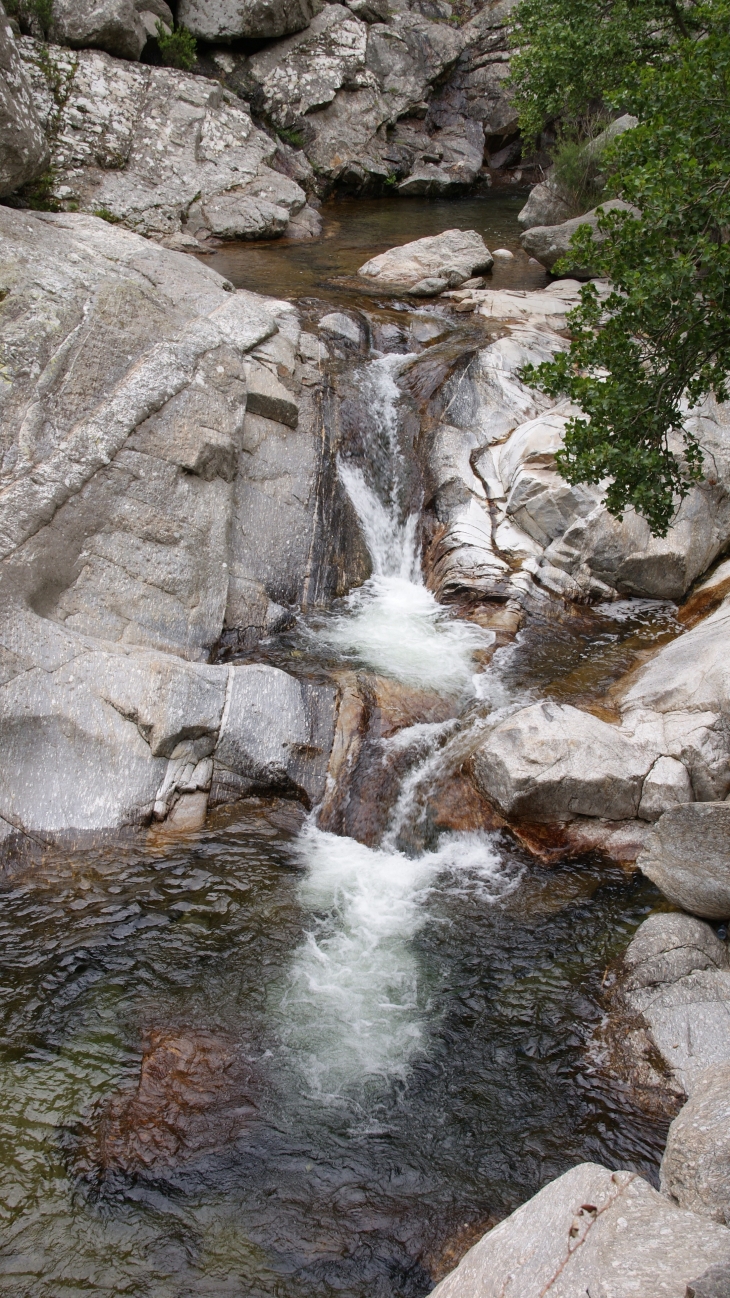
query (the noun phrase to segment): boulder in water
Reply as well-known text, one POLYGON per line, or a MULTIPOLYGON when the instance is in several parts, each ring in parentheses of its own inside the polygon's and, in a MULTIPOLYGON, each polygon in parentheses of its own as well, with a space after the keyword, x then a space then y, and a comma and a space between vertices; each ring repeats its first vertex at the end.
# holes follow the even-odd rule
POLYGON ((639 867, 662 891, 669 900, 694 914, 710 919, 723 920, 730 918, 730 802, 695 802, 669 809, 659 818, 652 836, 637 862, 639 867))
MULTIPOLYGON (((382 283, 412 289, 425 280, 442 280, 444 287, 457 287, 473 276, 491 270, 493 259, 482 238, 476 231, 452 229, 435 236, 429 236, 389 250, 375 257, 359 268, 358 275, 382 283)), ((433 292, 441 291, 437 287, 433 292)))

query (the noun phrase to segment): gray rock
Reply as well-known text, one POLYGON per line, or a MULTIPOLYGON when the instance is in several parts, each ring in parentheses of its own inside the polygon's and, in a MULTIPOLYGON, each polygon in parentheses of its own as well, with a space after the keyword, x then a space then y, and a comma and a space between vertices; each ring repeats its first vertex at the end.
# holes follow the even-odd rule
MULTIPOLYGON (((625 954, 619 989, 629 1016, 639 1016, 649 1037, 642 1043, 640 1032, 635 1038, 635 1058, 628 1057, 629 1073, 636 1072, 642 1084, 652 1089, 668 1085, 686 1095, 691 1095, 701 1075, 712 1065, 730 1062, 730 976, 727 947, 719 941, 709 926, 687 915, 654 914, 642 924, 625 954), (657 1057, 664 1074, 656 1072, 657 1057), (647 1068, 653 1054, 654 1063, 647 1068)), ((620 1013, 617 1034, 622 1039, 626 1037, 620 1013)))
POLYGON ((178 20, 197 37, 210 42, 223 41, 241 38, 276 38, 298 32, 307 27, 319 7, 316 0, 178 0, 178 20))
POLYGON ((671 1125, 661 1166, 661 1191, 680 1206, 726 1225, 730 1224, 730 1062, 713 1065, 697 1078, 691 1096, 671 1125))
MULTIPOLYGON (((551 271, 559 259, 569 256, 571 241, 575 233, 584 225, 593 229, 596 242, 600 242, 604 236, 598 230, 599 213, 617 210, 630 212, 636 210, 621 200, 612 199, 605 202, 601 206, 582 215, 555 225, 535 226, 527 230, 521 237, 521 243, 526 252, 551 271)), ((572 267, 569 274, 581 278, 592 278, 591 267, 572 267)))
POLYGON ((662 814, 673 806, 682 805, 693 801, 691 781, 686 767, 674 758, 660 757, 647 776, 643 786, 641 801, 638 810, 639 817, 649 821, 657 821, 662 814))
POLYGON ((686 1284, 710 1263, 727 1263, 730 1259, 730 1230, 671 1204, 638 1175, 588 1163, 579 1165, 552 1182, 489 1233, 466 1254, 457 1268, 432 1291, 436 1298, 545 1298, 633 1298, 685 1298, 686 1284))
POLYGON ((358 321, 352 317, 342 312, 332 312, 321 318, 319 326, 322 331, 335 337, 340 338, 358 348, 362 346, 363 338, 362 329, 358 321))
POLYGON ((245 366, 247 394, 247 411, 285 425, 291 428, 296 428, 299 416, 299 403, 294 396, 265 365, 253 362, 245 366))
POLYGON ((50 154, 34 102, 30 85, 13 33, 3 9, 0 4, 0 197, 9 194, 24 184, 36 178, 46 168, 50 154))
POLYGON ((453 228, 435 236, 430 236, 389 250, 372 259, 359 268, 358 275, 386 284, 412 288, 427 279, 442 279, 451 287, 456 287, 474 275, 492 269, 493 259, 480 235, 474 230, 464 231, 453 228))
POLYGON ((449 283, 446 279, 438 277, 427 277, 420 280, 408 290, 411 295, 417 297, 431 297, 436 296, 449 287, 449 283))
POLYGON ((730 805, 726 802, 712 803, 693 803, 668 810, 659 818, 654 832, 637 863, 644 874, 652 880, 672 902, 695 914, 712 919, 730 919, 730 805))
POLYGON ((61 43, 78 49, 97 48, 123 59, 138 60, 147 41, 147 32, 133 0, 53 0, 53 29, 56 39, 61 43))
POLYGON ((698 1278, 689 1283, 686 1290, 686 1298, 730 1298, 730 1265, 720 1265, 709 1268, 698 1278))
POLYGON ((655 759, 650 751, 624 737, 619 728, 568 705, 544 702, 525 707, 494 727, 473 758, 474 777, 478 787, 508 818, 552 822, 569 820, 580 815, 622 820, 636 815, 645 778, 655 759))
POLYGON ((220 790, 229 791, 241 787, 293 787, 304 792, 312 803, 323 794, 327 763, 334 733, 335 693, 331 688, 301 682, 276 668, 255 664, 232 668, 223 721, 216 751, 214 781, 220 790))
POLYGON ((20 46, 39 111, 51 142, 51 160, 61 199, 89 212, 102 212, 139 233, 161 239, 177 235, 230 238, 270 238, 284 233, 291 218, 305 206, 306 193, 297 183, 269 166, 285 147, 255 127, 245 103, 217 83, 173 69, 116 61, 105 54, 84 49, 78 55, 25 38, 20 46))

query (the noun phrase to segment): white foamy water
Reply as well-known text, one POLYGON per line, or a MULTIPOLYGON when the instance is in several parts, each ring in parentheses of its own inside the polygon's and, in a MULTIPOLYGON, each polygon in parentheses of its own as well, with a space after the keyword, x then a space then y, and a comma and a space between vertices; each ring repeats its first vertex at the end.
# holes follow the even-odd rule
POLYGON ((518 876, 504 865, 491 834, 452 834, 434 851, 413 859, 391 848, 371 849, 352 839, 322 832, 311 823, 304 831, 297 848, 308 872, 301 886, 301 900, 318 918, 295 957, 282 1003, 286 1024, 284 1035, 286 1047, 295 1052, 309 1089, 325 1098, 339 1095, 371 1077, 404 1077, 414 1057, 427 1046, 429 1021, 427 996, 413 939, 429 917, 426 900, 436 887, 472 891, 481 904, 504 897, 516 884, 518 876))
MULTIPOLYGON (((468 723, 455 719, 443 723, 414 725, 383 743, 383 759, 407 749, 410 760, 380 848, 370 848, 350 838, 321 831, 310 821, 298 843, 298 854, 307 871, 299 898, 312 917, 309 934, 295 955, 280 1005, 283 1041, 301 1067, 308 1090, 330 1100, 373 1077, 404 1077, 415 1056, 427 1047, 431 1014, 415 938, 433 910, 426 901, 442 889, 469 895, 479 906, 496 902, 515 887, 520 873, 502 859, 493 834, 457 832, 443 837, 437 849, 412 858, 401 849, 410 827, 418 824, 428 795, 445 774, 461 765, 480 738, 484 722, 477 715, 468 723)), ((473 653, 494 643, 492 633, 452 617, 422 583, 416 516, 402 510, 404 466, 398 442, 398 366, 407 358, 386 356, 360 373, 361 394, 374 415, 370 461, 360 465, 340 463, 339 474, 356 512, 372 562, 372 578, 348 597, 343 613, 327 622, 318 635, 360 664, 409 684, 453 696, 482 695, 473 653)))

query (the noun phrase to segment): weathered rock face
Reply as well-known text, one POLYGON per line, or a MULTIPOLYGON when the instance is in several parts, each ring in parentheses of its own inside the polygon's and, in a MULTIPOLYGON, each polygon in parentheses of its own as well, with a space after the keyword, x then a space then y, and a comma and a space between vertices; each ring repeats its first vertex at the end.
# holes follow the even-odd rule
POLYGON ((727 1228, 674 1206, 636 1174, 625 1171, 612 1172, 600 1165, 587 1163, 575 1167, 551 1183, 480 1240, 462 1260, 457 1268, 432 1291, 439 1298, 499 1298, 513 1294, 515 1298, 585 1298, 586 1293, 624 1298, 639 1292, 643 1298, 685 1298, 686 1285, 711 1263, 727 1263, 730 1258, 730 1232, 727 1228))
POLYGON ((680 1206, 726 1225, 730 1222, 730 1062, 712 1066, 700 1074, 689 1100, 671 1125, 661 1167, 661 1191, 680 1206))
POLYGON ((651 1092, 669 1088, 679 1096, 692 1095, 706 1069, 730 1062, 730 977, 727 947, 706 923, 684 914, 653 914, 641 925, 624 956, 618 978, 615 1035, 622 1040, 622 1065, 629 1081, 651 1108, 651 1092))
POLYGON ((430 280, 436 280, 440 286, 433 291, 448 287, 456 287, 471 277, 491 269, 494 260, 477 231, 446 230, 440 235, 428 237, 391 249, 367 262, 359 268, 358 275, 386 284, 402 286, 417 292, 420 286, 430 280))
POLYGON ((474 776, 478 787, 508 818, 554 822, 585 815, 620 820, 635 817, 641 800, 643 783, 654 761, 653 754, 626 739, 620 729, 573 707, 544 702, 522 709, 493 729, 474 757, 474 776))
POLYGON ((123 59, 138 60, 147 41, 147 32, 133 0, 53 0, 53 33, 60 43, 78 49, 97 48, 123 59))
MULTIPOLYGON (((298 320, 291 305, 237 292, 201 263, 84 214, 39 214, 0 209, 3 254, 0 284, 5 291, 0 327, 5 367, 0 515, 0 746, 2 765, 0 816, 5 833, 94 830, 166 815, 180 797, 205 797, 213 779, 214 753, 223 721, 230 745, 238 668, 205 665, 204 660, 226 626, 249 645, 286 614, 276 600, 301 600, 311 578, 319 462, 311 406, 301 397, 298 320), (281 385, 267 394, 286 404, 289 425, 246 412, 247 376, 263 369, 281 385), (298 544, 264 530, 285 518, 298 544), (271 440, 288 445, 289 459, 272 464, 271 440), (251 511, 256 490, 269 507, 251 511), (266 556, 257 569, 246 556, 266 556)), ((314 691, 301 700, 296 714, 273 701, 286 761, 252 768, 225 756, 235 779, 276 784, 314 798, 323 781, 332 722, 333 694, 314 691)), ((301 687, 283 672, 274 675, 296 693, 301 687)))
POLYGON ((255 38, 276 38, 300 31, 307 26, 319 7, 313 0, 180 0, 177 19, 197 37, 209 41, 225 41, 242 37, 255 38))
POLYGON ((721 1264, 708 1268, 702 1275, 689 1283, 686 1292, 686 1298, 725 1298, 730 1289, 730 1264, 721 1264))
MULTIPOLYGON (((593 231, 596 242, 601 242, 603 236, 598 229, 599 212, 609 212, 615 210, 632 211, 631 206, 621 200, 613 199, 603 203, 600 207, 556 225, 536 225, 528 228, 521 238, 522 247, 550 271, 560 259, 570 256, 570 244, 575 233, 583 226, 589 226, 593 231)), ((570 273, 579 278, 592 278, 591 267, 573 266, 570 273)))
POLYGON ((662 891, 672 902, 695 914, 711 919, 730 919, 730 802, 704 803, 681 806, 665 812, 657 823, 655 831, 638 860, 639 867, 662 891))
POLYGON ((4 10, 0 4, 0 197, 9 194, 22 185, 36 178, 48 164, 49 152, 27 75, 4 10))
POLYGON ((271 168, 282 147, 254 126, 246 105, 215 83, 171 69, 123 63, 87 49, 77 54, 25 38, 19 43, 51 149, 57 196, 87 211, 103 213, 143 235, 178 240, 179 247, 199 248, 194 236, 245 239, 267 238, 284 233, 288 223, 305 205, 306 192, 287 176, 271 168))

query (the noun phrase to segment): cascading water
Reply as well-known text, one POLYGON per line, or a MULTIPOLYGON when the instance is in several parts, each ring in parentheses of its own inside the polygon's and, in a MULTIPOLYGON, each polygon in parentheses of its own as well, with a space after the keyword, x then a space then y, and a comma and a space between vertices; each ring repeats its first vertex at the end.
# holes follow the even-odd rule
MULTIPOLYGON (((312 819, 299 840, 298 852, 308 872, 301 888, 301 901, 316 916, 306 939, 296 954, 282 1002, 285 1041, 299 1059, 310 1089, 329 1098, 368 1078, 404 1076, 412 1059, 426 1044, 429 999, 412 941, 428 917, 427 898, 440 887, 474 888, 482 900, 494 901, 514 888, 520 872, 506 867, 491 834, 461 833, 443 837, 436 850, 413 857, 401 849, 402 830, 419 815, 423 795, 442 774, 460 763, 473 740, 477 718, 465 731, 459 721, 414 726, 384 744, 384 758, 389 748, 409 749, 412 762, 379 848, 319 830, 312 819)), ((479 692, 473 653, 493 645, 493 633, 451 617, 426 587, 421 574, 416 514, 404 515, 402 504, 404 463, 398 440, 398 406, 401 395, 395 377, 403 356, 380 358, 360 372, 360 390, 373 418, 367 470, 341 461, 339 475, 358 517, 372 562, 372 577, 346 599, 344 611, 327 623, 320 636, 359 664, 404 683, 470 702, 479 692)))

